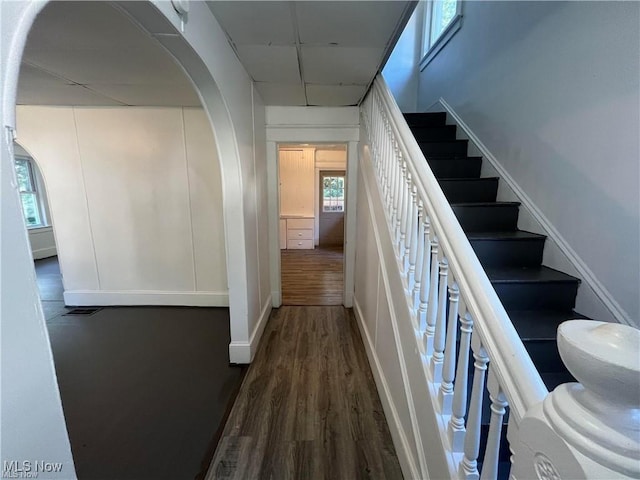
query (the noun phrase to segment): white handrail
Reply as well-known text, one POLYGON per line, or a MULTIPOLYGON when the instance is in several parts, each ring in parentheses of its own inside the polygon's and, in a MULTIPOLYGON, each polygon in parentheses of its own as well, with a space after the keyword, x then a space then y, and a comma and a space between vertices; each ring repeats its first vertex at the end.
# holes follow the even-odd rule
POLYGON ((464 304, 475 320, 474 327, 479 334, 493 366, 493 370, 503 388, 516 421, 520 420, 529 408, 543 400, 549 393, 481 265, 426 160, 385 82, 379 74, 375 81, 369 95, 377 94, 384 107, 396 140, 406 162, 406 168, 414 180, 418 197, 422 199, 433 230, 435 230, 440 247, 445 252, 449 267, 458 285, 464 304))

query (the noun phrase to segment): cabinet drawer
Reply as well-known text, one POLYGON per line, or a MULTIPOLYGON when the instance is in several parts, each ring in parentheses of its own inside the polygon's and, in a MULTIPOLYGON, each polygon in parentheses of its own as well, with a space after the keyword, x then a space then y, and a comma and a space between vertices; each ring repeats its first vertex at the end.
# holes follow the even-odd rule
POLYGON ((312 240, 313 238, 313 229, 288 229, 287 236, 289 240, 295 239, 299 239, 312 240))
POLYGON ((287 244, 287 249, 312 249, 314 248, 313 244, 313 240, 309 239, 288 239, 287 244))
POLYGON ((314 225, 314 218, 303 219, 295 218, 287 219, 287 229, 313 229, 314 225))

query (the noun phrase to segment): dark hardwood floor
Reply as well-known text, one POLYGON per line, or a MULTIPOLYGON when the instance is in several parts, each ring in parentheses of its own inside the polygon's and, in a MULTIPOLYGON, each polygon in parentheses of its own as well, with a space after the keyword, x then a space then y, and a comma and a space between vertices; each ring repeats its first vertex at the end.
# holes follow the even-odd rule
POLYGON ((317 247, 312 250, 281 250, 282 300, 283 305, 343 305, 343 249, 341 245, 334 247, 317 247))
POLYGON ((204 477, 211 460, 231 405, 238 391, 246 368, 229 365, 228 347, 230 340, 229 312, 227 308, 149 307, 106 307, 91 315, 69 315, 62 299, 62 284, 56 257, 36 262, 36 270, 74 462, 79 480, 191 480, 204 477))
POLYGON ((226 425, 206 480, 251 479, 291 479, 302 480, 325 479, 401 479, 402 475, 356 322, 351 311, 337 306, 296 307, 288 306, 273 311, 254 361, 250 366, 226 425))

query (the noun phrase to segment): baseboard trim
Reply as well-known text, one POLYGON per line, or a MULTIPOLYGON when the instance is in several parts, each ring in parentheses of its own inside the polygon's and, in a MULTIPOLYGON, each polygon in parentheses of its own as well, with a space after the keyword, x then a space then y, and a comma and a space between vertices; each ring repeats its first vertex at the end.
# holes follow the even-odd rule
POLYGON ((358 323, 359 329, 363 338, 365 347, 376 383, 377 389, 386 414, 387 421, 394 443, 403 474, 407 478, 418 479, 421 475, 411 454, 409 444, 391 396, 390 390, 385 378, 370 335, 365 323, 360 305, 356 297, 354 296, 353 305, 353 310, 358 323))
POLYGON ((229 346, 230 363, 237 364, 248 364, 252 362, 258 347, 259 342, 261 338, 268 319, 271 313, 272 308, 272 299, 270 294, 265 302, 261 311, 260 316, 252 332, 248 341, 232 341, 229 346))
POLYGON ((66 290, 64 294, 65 305, 82 306, 141 306, 150 305, 173 306, 218 307, 229 307, 228 292, 184 292, 162 291, 103 291, 81 290, 66 290))
POLYGON ((33 259, 35 260, 52 257, 57 255, 56 247, 54 245, 53 247, 49 247, 40 249, 32 250, 33 259))
POLYGON ((439 103, 461 128, 469 139, 478 149, 484 158, 488 160, 491 165, 508 185, 519 199, 521 203, 541 226, 545 232, 556 244, 560 250, 574 267, 583 281, 589 286, 600 301, 616 320, 620 323, 636 327, 627 313, 614 298, 610 291, 599 281, 595 275, 539 208, 535 204, 509 173, 505 169, 491 152, 475 134, 449 104, 441 97, 429 110, 439 103))

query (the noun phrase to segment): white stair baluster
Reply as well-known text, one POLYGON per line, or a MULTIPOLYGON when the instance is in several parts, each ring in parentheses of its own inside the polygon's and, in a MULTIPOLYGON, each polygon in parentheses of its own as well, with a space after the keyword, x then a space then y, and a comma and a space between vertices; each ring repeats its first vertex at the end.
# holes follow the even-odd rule
POLYGON ((439 394, 441 413, 448 415, 451 414, 453 395, 453 385, 456 362, 456 347, 459 301, 459 287, 454 283, 449 289, 449 311, 444 358, 442 373, 442 382, 440 386, 439 394))
MULTIPOLYGON (((423 239, 421 243, 423 244, 423 255, 419 299, 418 315, 419 321, 419 328, 424 336, 427 328, 427 307, 428 303, 431 269, 431 257, 430 234, 430 221, 425 212, 423 230, 423 239)), ((424 341, 421 343, 423 351, 422 353, 426 353, 426 344, 424 341)))
POLYGON ((498 472, 499 454, 502 428, 504 415, 506 411, 505 408, 508 404, 505 396, 490 366, 489 369, 489 378, 487 383, 490 394, 491 406, 491 416, 487 442, 482 464, 482 469, 480 477, 481 480, 493 480, 497 478, 498 472))
POLYGON ((404 275, 406 276, 409 284, 410 284, 409 273, 410 261, 410 253, 413 231, 414 204, 412 196, 412 176, 410 171, 407 176, 406 184, 407 200, 405 224, 405 232, 404 251, 402 252, 402 263, 404 275))
POLYGON ((429 294, 427 308, 427 314, 426 327, 424 336, 425 348, 425 353, 430 356, 433 352, 433 344, 435 331, 437 312, 438 286, 438 241, 435 235, 431 243, 431 257, 429 289, 429 294))
POLYGON ((414 262, 415 267, 414 276, 414 286, 411 294, 412 304, 412 309, 417 318, 418 315, 419 299, 422 277, 423 257, 424 249, 424 208, 422 200, 418 198, 417 205, 417 225, 415 238, 416 248, 416 254, 414 262))
MULTIPOLYGON (((395 241, 397 252, 398 254, 400 252, 401 238, 401 228, 402 220, 404 213, 404 205, 405 195, 404 188, 406 173, 406 163, 403 158, 402 163, 400 176, 398 180, 398 207, 396 219, 395 232, 395 241)), ((401 151, 399 154, 402 159, 401 151)))
POLYGON ((434 383, 440 383, 442 379, 442 372, 447 324, 446 320, 447 292, 448 261, 444 257, 440 263, 439 275, 438 298, 438 310, 436 320, 434 339, 434 344, 433 355, 431 359, 431 372, 434 383))
POLYGON ((473 320, 470 313, 468 311, 460 317, 461 327, 459 354, 455 382, 452 409, 452 415, 449 423, 448 430, 451 448, 455 452, 459 452, 463 451, 465 430, 464 418, 466 414, 468 383, 468 368, 471 336, 473 329, 473 320))
POLYGON ((472 342, 475 362, 474 363, 474 372, 472 392, 470 401, 464 446, 464 456, 459 466, 459 478, 466 480, 475 480, 479 479, 479 473, 477 467, 477 462, 479 451, 481 428, 483 398, 485 385, 485 373, 487 369, 488 358, 485 350, 475 331, 472 337, 472 342))

